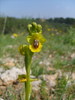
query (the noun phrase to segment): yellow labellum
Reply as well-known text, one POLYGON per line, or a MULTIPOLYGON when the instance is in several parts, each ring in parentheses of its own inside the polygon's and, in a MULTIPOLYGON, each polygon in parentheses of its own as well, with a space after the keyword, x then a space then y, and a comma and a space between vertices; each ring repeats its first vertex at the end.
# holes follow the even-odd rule
POLYGON ((31 45, 29 45, 29 49, 33 52, 40 52, 42 47, 42 45, 39 41, 39 44, 37 48, 35 48, 33 44, 31 45))

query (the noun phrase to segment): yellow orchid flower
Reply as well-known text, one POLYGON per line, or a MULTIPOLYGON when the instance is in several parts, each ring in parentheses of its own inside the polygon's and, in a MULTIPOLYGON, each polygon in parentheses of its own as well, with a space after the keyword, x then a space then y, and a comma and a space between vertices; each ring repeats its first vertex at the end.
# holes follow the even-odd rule
POLYGON ((29 49, 33 52, 40 52, 42 48, 42 43, 46 42, 45 41, 45 38, 41 35, 43 34, 36 33, 35 34, 29 35, 27 38, 27 40, 29 44, 29 49))
POLYGON ((18 49, 18 51, 19 51, 21 55, 25 55, 25 48, 28 46, 26 45, 20 45, 18 49))
POLYGON ((34 79, 30 78, 30 71, 32 59, 32 57, 35 51, 36 52, 40 52, 42 48, 44 42, 46 41, 42 34, 42 26, 34 22, 33 23, 28 25, 28 28, 29 36, 27 36, 27 42, 30 44, 24 45, 19 46, 19 49, 18 47, 20 54, 24 55, 25 68, 26 70, 26 75, 22 74, 24 75, 19 75, 18 78, 19 83, 20 82, 24 82, 25 84, 25 100, 30 100, 31 88, 31 83, 29 82, 36 81, 39 79, 34 79))

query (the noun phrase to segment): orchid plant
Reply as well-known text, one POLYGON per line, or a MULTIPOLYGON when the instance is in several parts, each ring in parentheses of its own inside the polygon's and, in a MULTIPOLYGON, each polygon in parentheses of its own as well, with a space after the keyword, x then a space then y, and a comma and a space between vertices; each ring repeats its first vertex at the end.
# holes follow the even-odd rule
POLYGON ((41 25, 34 22, 33 23, 28 25, 28 29, 29 35, 28 34, 27 39, 28 45, 24 44, 19 46, 19 50, 20 54, 24 56, 25 60, 24 58, 25 63, 26 75, 20 75, 19 74, 18 79, 20 82, 24 82, 25 84, 25 100, 30 100, 31 90, 31 82, 37 80, 35 79, 31 79, 30 76, 30 71, 31 67, 32 57, 35 52, 40 52, 43 46, 43 43, 47 40, 43 37, 42 32, 42 26, 41 25))

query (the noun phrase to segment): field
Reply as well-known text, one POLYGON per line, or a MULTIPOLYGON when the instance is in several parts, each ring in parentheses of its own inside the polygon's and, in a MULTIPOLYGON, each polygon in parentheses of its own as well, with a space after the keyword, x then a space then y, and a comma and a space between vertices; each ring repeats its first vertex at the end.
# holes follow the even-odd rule
MULTIPOLYGON (((26 26, 27 24, 33 22, 31 21, 35 21, 43 26, 43 34, 46 39, 46 42, 45 42, 41 52, 37 53, 34 54, 33 58, 31 71, 31 75, 37 78, 41 82, 39 86, 37 86, 32 87, 33 89, 32 89, 33 91, 31 95, 31 99, 29 100, 75 100, 75 32, 74 23, 69 23, 71 24, 65 23, 67 24, 56 22, 54 22, 51 20, 37 19, 38 20, 33 19, 20 19, 21 20, 21 24, 18 24, 22 26, 21 29, 18 29, 17 24, 14 27, 14 23, 13 21, 8 21, 8 19, 7 18, 7 24, 8 22, 9 22, 10 25, 8 27, 8 24, 6 26, 6 28, 5 33, 1 33, 2 29, 0 26, 0 67, 5 69, 6 70, 10 69, 14 66, 18 68, 22 68, 24 67, 24 63, 23 59, 24 57, 19 54, 18 49, 19 45, 24 44, 26 44, 26 37, 28 34, 26 28, 26 26), (11 63, 6 62, 8 58, 11 63), (22 25, 25 23, 25 30, 24 27, 22 25), (18 36, 14 36, 14 33, 18 34, 16 35, 18 36), (10 60, 13 59, 14 61, 14 63, 10 60), (35 87, 37 89, 34 89, 35 87), (10 23, 13 22, 12 24, 10 23), (22 20, 26 20, 24 21, 22 20)), ((0 97, 4 99, 5 100, 24 100, 24 93, 23 95, 24 88, 24 84, 20 83, 18 83, 18 85, 11 84, 3 87, 5 87, 6 87, 6 90, 3 90, 3 88, 2 89, 0 92, 0 97), (20 90, 19 88, 20 86, 20 90)), ((35 83, 34 84, 36 85, 38 83, 39 85, 38 81, 35 83)), ((18 21, 17 23, 20 23, 19 19, 18 21)), ((11 20, 14 20, 12 17, 11 20)))

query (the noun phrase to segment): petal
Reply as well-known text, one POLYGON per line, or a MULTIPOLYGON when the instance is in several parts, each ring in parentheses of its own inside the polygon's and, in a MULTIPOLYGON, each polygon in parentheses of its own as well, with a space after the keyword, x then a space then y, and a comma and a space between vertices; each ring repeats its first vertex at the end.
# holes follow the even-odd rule
POLYGON ((29 46, 25 45, 20 45, 18 49, 21 55, 25 55, 25 49, 29 46))
POLYGON ((38 48, 34 48, 33 45, 29 45, 29 49, 33 52, 40 52, 42 47, 42 45, 43 44, 39 43, 39 47, 38 48))
POLYGON ((37 33, 34 34, 30 36, 30 34, 27 38, 28 43, 33 44, 34 40, 38 40, 42 43, 43 43, 47 40, 42 36, 44 35, 37 33))
POLYGON ((47 40, 42 36, 44 35, 36 33, 33 37, 34 39, 38 40, 42 43, 43 43, 47 40))
POLYGON ((30 42, 30 41, 32 37, 33 36, 27 36, 27 41, 30 42))

